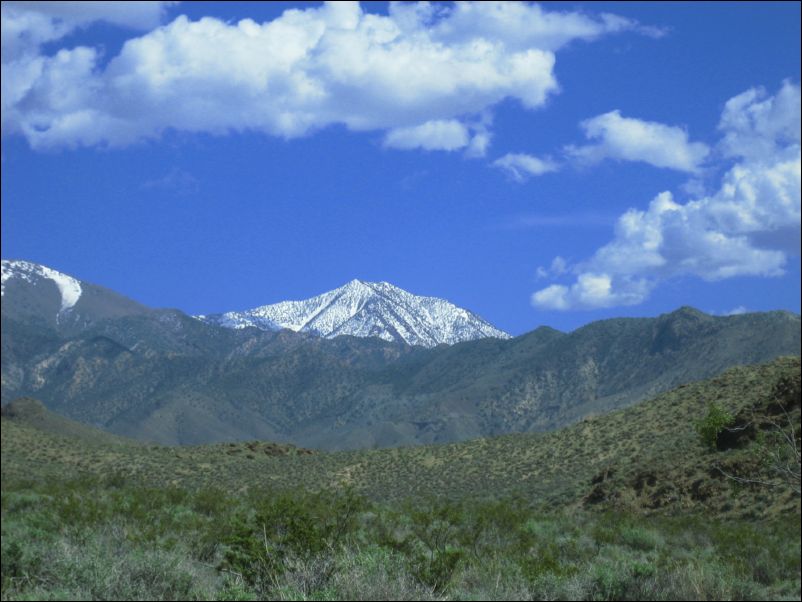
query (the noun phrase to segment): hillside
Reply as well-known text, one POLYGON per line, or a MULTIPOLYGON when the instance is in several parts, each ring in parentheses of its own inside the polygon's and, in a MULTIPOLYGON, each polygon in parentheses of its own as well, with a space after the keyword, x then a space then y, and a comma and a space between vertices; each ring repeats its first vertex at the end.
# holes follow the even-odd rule
POLYGON ((39 436, 50 437, 57 437, 73 444, 77 444, 98 447, 108 446, 113 447, 138 447, 144 445, 142 442, 119 436, 104 431, 63 417, 47 409, 40 401, 30 398, 20 398, 2 407, 1 415, 4 422, 9 422, 19 428, 31 429, 37 432, 39 436))
POLYGON ((286 446, 280 447, 254 443, 237 443, 190 447, 143 446, 132 442, 127 446, 108 446, 102 441, 81 436, 58 436, 31 421, 3 415, 2 427, 3 479, 56 478, 82 474, 121 474, 157 487, 168 484, 190 487, 221 487, 230 491, 291 489, 300 486, 308 490, 347 486, 376 500, 446 496, 457 499, 467 496, 493 498, 519 494, 535 504, 545 506, 615 507, 640 512, 704 511, 719 516, 765 516, 799 510, 799 496, 786 487, 740 486, 717 470, 716 465, 733 474, 763 475, 754 455, 756 432, 718 452, 703 445, 694 425, 706 415, 710 402, 722 404, 732 415, 767 432, 774 430, 765 418, 779 415, 777 402, 795 417, 798 438, 800 361, 790 357, 759 366, 734 368, 711 380, 686 385, 626 409, 582 421, 574 426, 547 434, 511 435, 446 445, 314 454, 286 446))

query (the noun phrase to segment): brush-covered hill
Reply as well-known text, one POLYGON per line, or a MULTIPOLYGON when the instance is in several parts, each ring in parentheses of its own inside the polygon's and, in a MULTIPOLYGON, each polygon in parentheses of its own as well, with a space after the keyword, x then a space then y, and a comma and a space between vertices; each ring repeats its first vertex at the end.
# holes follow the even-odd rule
POLYGON ((38 400, 31 398, 20 398, 2 407, 0 414, 4 422, 14 423, 15 427, 28 429, 40 433, 44 436, 63 438, 74 443, 79 443, 97 447, 110 446, 142 446, 142 442, 115 435, 99 429, 66 418, 49 410, 38 400))
POLYGON ((799 511, 799 495, 792 481, 777 473, 771 459, 775 449, 785 452, 778 434, 794 432, 799 445, 800 358, 788 356, 763 365, 732 368, 714 379, 682 386, 634 406, 597 417, 551 433, 510 435, 451 444, 314 454, 296 447, 254 442, 185 447, 147 446, 133 442, 116 446, 71 428, 58 435, 41 420, 4 412, 2 422, 2 479, 59 478, 81 475, 120 475, 156 486, 213 487, 242 492, 251 489, 291 490, 299 486, 308 490, 349 487, 376 500, 437 497, 461 498, 523 496, 531 503, 551 507, 622 508, 640 513, 703 511, 712 516, 766 516, 799 511), (712 403, 731 415, 733 431, 722 430, 715 447, 704 443, 696 426, 709 416, 712 403))

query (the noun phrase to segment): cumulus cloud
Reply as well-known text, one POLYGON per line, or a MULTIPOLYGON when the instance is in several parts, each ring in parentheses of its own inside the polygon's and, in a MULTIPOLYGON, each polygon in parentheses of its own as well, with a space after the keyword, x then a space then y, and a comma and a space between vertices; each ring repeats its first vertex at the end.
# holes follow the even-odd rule
POLYGON ((551 285, 537 292, 532 295, 532 303, 537 306, 551 309, 564 310, 579 308, 595 308, 637 304, 643 300, 649 293, 652 287, 651 283, 642 279, 619 282, 614 290, 612 278, 609 274, 588 272, 579 274, 576 282, 571 286, 557 285, 551 285))
POLYGON ((554 284, 532 294, 532 303, 538 307, 562 310, 632 305, 644 301, 661 281, 680 276, 693 276, 712 281, 738 276, 778 276, 783 274, 788 254, 799 252, 800 236, 800 90, 798 86, 786 81, 777 94, 770 97, 762 89, 752 89, 730 100, 725 107, 720 126, 723 136, 721 147, 735 162, 726 169, 717 191, 684 204, 678 203, 670 192, 662 192, 653 199, 645 210, 631 209, 618 218, 613 239, 590 258, 574 266, 575 282, 567 285, 554 284))
MULTIPOLYGON (((3 2, 1 10, 2 70, 2 133, 23 132, 28 128, 47 127, 25 117, 44 103, 51 103, 53 113, 90 98, 88 92, 97 88, 96 82, 90 89, 80 90, 69 88, 86 84, 99 56, 95 49, 77 48, 73 52, 60 51, 53 57, 41 56, 41 45, 58 40, 78 29, 97 21, 105 21, 125 28, 147 30, 159 25, 167 7, 177 2, 135 1, 107 2, 96 1, 78 2, 3 2), (42 97, 48 94, 52 95, 50 100, 42 97)), ((79 111, 68 117, 62 127, 68 130, 90 114, 79 111)))
POLYGON ((557 171, 560 165, 548 158, 543 159, 527 154, 520 154, 510 153, 492 162, 492 166, 504 170, 512 179, 518 182, 522 182, 532 176, 538 176, 547 173, 557 171))
POLYGON ((774 96, 769 96, 764 88, 753 88, 731 99, 726 103, 718 128, 725 134, 719 148, 728 156, 759 159, 776 153, 785 146, 800 143, 800 88, 785 81, 779 92, 774 96))
POLYGON ((66 2, 60 1, 2 2, 2 51, 5 59, 6 52, 13 52, 18 55, 37 51, 41 44, 62 38, 76 29, 97 21, 104 21, 127 28, 148 30, 158 26, 167 7, 178 3, 141 0, 116 2, 105 1, 66 2))
MULTIPOLYGON (((333 2, 320 7, 288 10, 272 21, 260 23, 247 19, 231 24, 209 17, 194 22, 183 16, 125 43, 120 53, 102 66, 96 48, 64 48, 52 55, 41 54, 41 43, 63 37, 69 29, 98 18, 111 20, 107 2, 97 6, 57 7, 60 3, 3 3, 3 78, 3 132, 23 134, 33 147, 120 146, 158 137, 169 129, 219 134, 248 130, 289 138, 302 136, 336 123, 355 131, 387 130, 387 146, 451 150, 462 149, 470 156, 482 156, 490 141, 489 129, 470 125, 502 99, 513 98, 529 109, 541 107, 559 88, 554 74, 555 52, 576 39, 588 41, 627 30, 649 35, 656 34, 633 21, 607 14, 596 17, 576 12, 547 11, 534 4, 501 2, 460 3, 448 6, 437 3, 391 3, 388 16, 365 13, 356 2, 333 2), (78 12, 74 15, 56 15, 56 10, 78 12), (49 12, 35 8, 41 4, 52 5, 49 12)), ((157 4, 119 19, 129 25, 142 24, 159 15, 163 5, 157 4)))
POLYGON ((608 159, 645 162, 657 167, 666 168, 689 172, 696 172, 711 150, 703 143, 689 141, 687 132, 679 127, 624 117, 616 110, 582 121, 580 127, 584 130, 586 137, 596 143, 578 147, 570 146, 565 149, 567 154, 582 162, 595 163, 608 159))

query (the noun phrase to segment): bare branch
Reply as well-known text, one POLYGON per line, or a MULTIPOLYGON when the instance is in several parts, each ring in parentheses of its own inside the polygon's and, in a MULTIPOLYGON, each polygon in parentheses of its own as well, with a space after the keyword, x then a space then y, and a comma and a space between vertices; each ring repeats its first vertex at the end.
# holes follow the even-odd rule
POLYGON ((725 471, 718 465, 713 466, 724 476, 737 482, 747 484, 757 484, 764 485, 772 487, 776 487, 780 484, 762 480, 756 479, 750 479, 734 475, 725 471))

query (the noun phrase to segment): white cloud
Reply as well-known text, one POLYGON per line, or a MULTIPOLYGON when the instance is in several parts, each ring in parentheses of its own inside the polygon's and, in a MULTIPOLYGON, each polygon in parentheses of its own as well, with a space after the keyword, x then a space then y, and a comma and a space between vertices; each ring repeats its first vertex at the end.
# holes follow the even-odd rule
POLYGON ((466 156, 473 158, 484 157, 490 144, 492 138, 492 134, 484 128, 474 134, 466 149, 466 156))
POLYGON ((402 128, 394 128, 387 133, 384 140, 384 145, 391 148, 406 149, 421 148, 427 150, 443 150, 450 151, 464 148, 469 144, 470 138, 468 128, 457 120, 439 120, 426 122, 422 125, 402 128))
POLYGON ((534 306, 540 307, 548 309, 563 310, 571 309, 568 299, 569 290, 567 286, 561 285, 553 284, 538 291, 532 294, 531 301, 534 306))
MULTIPOLYGON (((51 103, 54 112, 91 100, 86 91, 99 89, 97 83, 88 81, 98 59, 98 54, 94 49, 78 48, 73 51, 59 51, 55 56, 45 57, 40 54, 41 45, 61 38, 96 21, 104 21, 126 28, 147 30, 158 26, 167 7, 177 2, 142 1, 110 2, 2 2, 2 13, 2 133, 23 132, 28 128, 48 127, 38 115, 43 103, 51 103), (91 87, 82 87, 88 83, 92 83, 91 87)), ((62 132, 74 131, 80 122, 94 116, 96 112, 78 110, 58 126, 62 132)))
POLYGON ((161 177, 145 181, 141 186, 142 189, 148 191, 154 190, 164 192, 176 196, 185 196, 193 194, 199 191, 200 187, 200 182, 194 175, 178 167, 174 167, 161 177))
POLYGON ((493 116, 490 110, 485 110, 478 118, 470 124, 472 132, 472 138, 465 150, 465 156, 471 158, 477 158, 484 157, 492 139, 492 134, 490 130, 493 120, 493 116))
POLYGON ((729 100, 726 104, 718 128, 725 134, 720 146, 726 156, 761 159, 759 158, 775 153, 784 146, 800 143, 800 88, 786 81, 775 96, 767 97, 767 92, 762 88, 753 88, 729 100))
POLYGON ((741 305, 723 313, 727 316, 740 315, 744 314, 748 312, 748 308, 742 305, 741 305))
POLYGON ((553 260, 549 268, 539 266, 536 271, 537 278, 540 279, 552 276, 559 276, 567 272, 568 268, 568 264, 566 260, 560 256, 556 256, 553 260))
POLYGON ((531 301, 538 307, 563 310, 629 305, 642 302, 661 281, 680 276, 694 276, 713 281, 739 276, 778 276, 783 274, 788 253, 800 253, 800 184, 802 180, 799 135, 800 87, 786 82, 776 96, 766 99, 764 93, 750 91, 727 102, 722 120, 723 146, 739 160, 726 171, 716 192, 683 204, 676 202, 669 191, 658 194, 645 210, 631 209, 618 218, 613 240, 597 250, 591 258, 574 266, 576 281, 570 285, 554 284, 535 293, 531 301))
MULTIPOLYGON (((40 43, 65 36, 64 19, 71 19, 66 29, 100 18, 113 20, 108 3, 68 8, 54 2, 49 13, 28 5, 4 5, 3 44, 11 49, 3 54, 3 133, 21 133, 34 148, 101 145, 118 146, 159 137, 168 129, 223 134, 233 131, 252 130, 289 138, 306 135, 335 123, 354 131, 389 130, 387 140, 412 147, 462 149, 470 156, 483 155, 491 138, 488 129, 471 125, 499 101, 511 97, 529 109, 541 107, 559 89, 554 73, 555 51, 574 40, 590 40, 627 30, 652 35, 636 22, 611 15, 594 17, 575 12, 546 11, 537 5, 524 3, 392 4, 388 16, 364 13, 358 3, 336 2, 313 8, 287 10, 272 22, 258 23, 248 19, 231 24, 209 17, 195 22, 183 17, 126 42, 120 53, 102 67, 97 50, 86 48, 63 49, 51 57, 40 54, 40 43), (25 39, 31 40, 29 53, 16 50, 25 39), (59 18, 55 10, 76 12, 59 18), (466 141, 465 127, 473 133, 466 141)), ((134 10, 133 5, 120 11, 120 22, 142 25, 159 15, 162 5, 134 10)))
POLYGON ((68 2, 60 1, 2 2, 2 50, 4 57, 8 53, 20 54, 32 52, 36 52, 41 44, 58 39, 79 28, 96 21, 104 21, 127 28, 148 30, 158 26, 166 8, 177 2, 165 2, 137 0, 113 2, 96 1, 68 2))
POLYGON ((582 162, 594 163, 607 159, 645 162, 657 167, 674 169, 689 172, 696 172, 709 153, 709 149, 705 144, 697 142, 689 142, 687 133, 684 129, 659 123, 624 117, 616 110, 583 121, 580 125, 588 139, 599 142, 581 147, 570 146, 566 148, 566 153, 582 162))
POLYGON ((607 274, 589 272, 580 274, 574 284, 570 286, 560 285, 551 285, 534 293, 531 298, 532 304, 540 308, 561 310, 603 308, 626 305, 635 305, 647 298, 654 285, 645 279, 622 279, 614 284, 611 276, 607 274))
POLYGON ((40 15, 44 17, 67 23, 79 25, 98 20, 103 20, 127 27, 147 29, 157 26, 166 8, 179 3, 143 0, 121 1, 96 1, 64 2, 60 0, 54 1, 10 1, 2 3, 7 10, 40 15))
MULTIPOLYGON (((458 2, 448 19, 440 20, 435 26, 439 38, 446 40, 459 39, 467 34, 472 37, 490 39, 503 39, 510 48, 520 49, 534 47, 554 52, 576 39, 588 41, 594 40, 606 34, 629 30, 652 37, 662 37, 665 31, 652 27, 644 27, 632 20, 611 14, 603 14, 597 19, 575 12, 547 12, 538 5, 521 2, 480 2, 458 2)), ((392 12, 410 11, 419 12, 422 8, 396 1, 392 12)), ((418 3, 424 5, 424 20, 431 20, 437 10, 436 5, 428 3, 418 3)))
POLYGON ((513 179, 518 182, 522 182, 532 176, 538 176, 547 173, 557 171, 560 166, 549 158, 542 159, 528 154, 520 154, 510 153, 492 162, 492 165, 505 171, 513 179))

